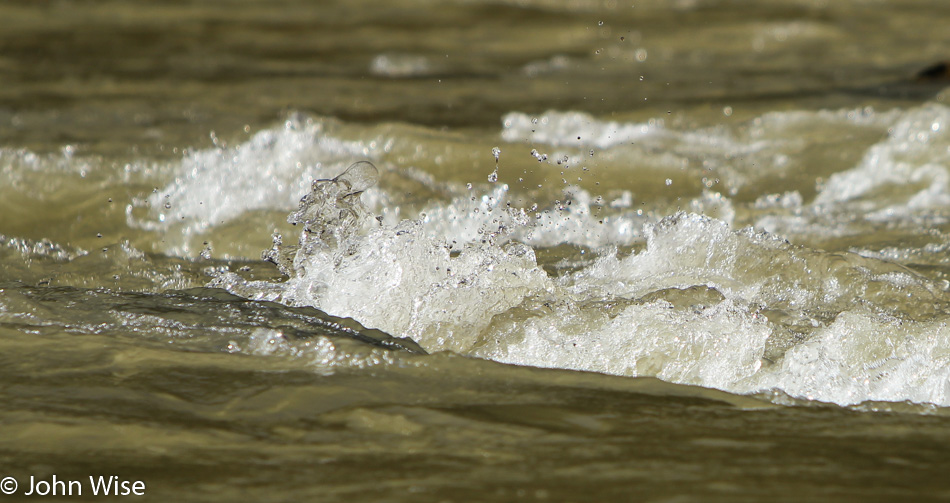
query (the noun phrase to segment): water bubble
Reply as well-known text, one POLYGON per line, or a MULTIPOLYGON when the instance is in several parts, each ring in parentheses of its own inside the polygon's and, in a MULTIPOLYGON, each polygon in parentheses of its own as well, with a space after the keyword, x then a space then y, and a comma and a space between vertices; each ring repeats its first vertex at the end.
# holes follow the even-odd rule
POLYGON ((201 259, 208 260, 212 259, 212 248, 209 242, 204 242, 204 247, 199 254, 201 259))
POLYGON ((345 186, 345 191, 342 195, 346 196, 360 193, 376 184, 379 173, 378 169, 371 163, 366 161, 361 161, 351 165, 347 170, 333 179, 334 182, 341 183, 345 186))
POLYGON ((499 161, 500 153, 501 153, 501 149, 497 147, 493 147, 492 149, 492 153, 495 159, 496 163, 499 161))
POLYGON ((598 24, 598 26, 602 26, 604 25, 604 21, 599 21, 598 24))
POLYGON ((673 182, 672 179, 668 178, 665 180, 665 184, 668 186, 672 185, 673 182))

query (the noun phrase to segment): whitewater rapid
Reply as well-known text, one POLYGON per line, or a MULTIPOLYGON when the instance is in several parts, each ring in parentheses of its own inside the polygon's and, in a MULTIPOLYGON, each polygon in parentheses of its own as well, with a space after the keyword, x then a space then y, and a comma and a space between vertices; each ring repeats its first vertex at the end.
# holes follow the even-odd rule
MULTIPOLYGON (((168 234, 166 253, 193 254, 197 240, 218 226, 260 211, 291 212, 316 180, 332 180, 354 160, 373 161, 379 168, 379 183, 353 196, 319 204, 346 205, 354 219, 322 222, 336 237, 319 242, 300 228, 279 232, 270 258, 282 257, 286 281, 249 281, 233 272, 219 271, 210 284, 246 297, 314 307, 420 343, 428 352, 449 351, 513 364, 592 371, 627 376, 647 376, 745 394, 777 390, 798 398, 846 404, 874 401, 908 401, 949 406, 950 352, 947 282, 938 275, 924 275, 903 263, 945 264, 943 234, 924 229, 946 223, 950 201, 947 166, 950 138, 946 133, 950 109, 936 103, 879 113, 872 109, 771 112, 730 128, 719 126, 692 128, 657 120, 633 122, 600 119, 576 111, 505 115, 498 136, 466 147, 496 156, 495 172, 473 175, 468 183, 439 181, 419 167, 433 147, 421 138, 413 159, 411 143, 427 133, 391 126, 361 129, 331 120, 294 116, 281 126, 255 133, 244 143, 188 153, 166 187, 129 206, 129 224, 168 234), (544 175, 562 179, 559 187, 544 193, 524 189, 532 172, 506 160, 517 156, 544 175), (886 228, 895 236, 928 234, 932 239, 883 246, 860 239, 869 228, 886 228), (819 149, 829 156, 845 140, 862 147, 825 166, 805 166, 804 156, 819 149), (538 258, 540 253, 566 246, 571 250, 555 265, 538 258), (610 172, 612 187, 585 182, 598 168, 610 172), (413 201, 399 189, 423 186, 433 197, 413 201), (855 244, 825 251, 824 245, 850 240, 855 244)), ((471 154, 442 151, 438 163, 463 163, 471 154)))

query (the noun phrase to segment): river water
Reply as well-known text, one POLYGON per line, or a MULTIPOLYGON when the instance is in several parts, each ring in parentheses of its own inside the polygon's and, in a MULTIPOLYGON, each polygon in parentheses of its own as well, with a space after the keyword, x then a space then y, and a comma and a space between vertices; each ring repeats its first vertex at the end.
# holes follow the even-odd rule
POLYGON ((11 500, 65 495, 97 500, 89 476, 144 483, 145 501, 815 501, 938 499, 950 497, 950 254, 950 80, 925 68, 950 57, 950 4, 921 0, 624 1, 620 0, 339 0, 97 1, 7 0, 0 7, 0 476, 11 500))

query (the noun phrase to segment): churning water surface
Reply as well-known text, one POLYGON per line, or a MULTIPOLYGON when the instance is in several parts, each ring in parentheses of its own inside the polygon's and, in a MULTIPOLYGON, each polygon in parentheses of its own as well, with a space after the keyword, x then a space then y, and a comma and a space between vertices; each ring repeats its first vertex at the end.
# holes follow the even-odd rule
POLYGON ((22 498, 36 481, 79 481, 83 497, 94 497, 89 476, 144 483, 146 499, 160 501, 446 501, 568 500, 721 501, 947 498, 950 437, 950 114, 941 67, 919 72, 947 57, 950 6, 930 1, 568 1, 361 1, 79 2, 10 1, 0 7, 0 447, 0 477, 12 477, 22 498))

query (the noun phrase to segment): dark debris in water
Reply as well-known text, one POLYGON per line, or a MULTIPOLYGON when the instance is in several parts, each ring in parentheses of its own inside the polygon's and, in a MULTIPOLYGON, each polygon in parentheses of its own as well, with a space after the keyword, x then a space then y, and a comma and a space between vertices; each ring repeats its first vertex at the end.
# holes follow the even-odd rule
POLYGON ((916 74, 916 79, 919 81, 943 81, 945 82, 950 81, 950 62, 945 61, 941 61, 923 69, 916 74))

